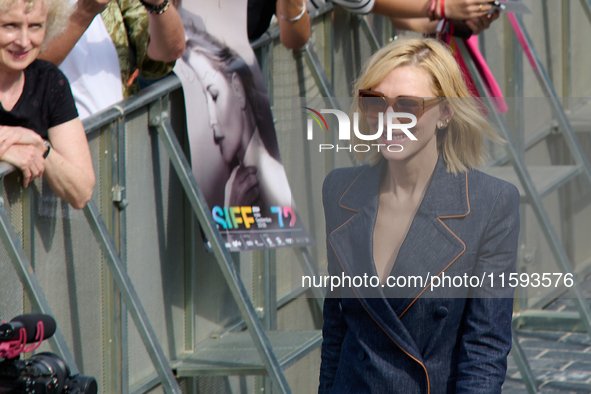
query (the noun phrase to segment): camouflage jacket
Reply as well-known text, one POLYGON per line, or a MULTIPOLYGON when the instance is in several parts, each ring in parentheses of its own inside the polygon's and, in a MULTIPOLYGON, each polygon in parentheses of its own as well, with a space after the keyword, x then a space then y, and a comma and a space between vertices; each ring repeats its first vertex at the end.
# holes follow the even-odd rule
POLYGON ((147 79, 158 79, 168 74, 174 66, 175 62, 166 63, 150 59, 147 55, 147 48, 149 41, 149 35, 148 14, 140 2, 136 0, 112 0, 101 14, 105 25, 116 48, 119 60, 123 92, 123 96, 127 97, 139 91, 139 85, 134 73, 138 68, 141 76, 147 79))

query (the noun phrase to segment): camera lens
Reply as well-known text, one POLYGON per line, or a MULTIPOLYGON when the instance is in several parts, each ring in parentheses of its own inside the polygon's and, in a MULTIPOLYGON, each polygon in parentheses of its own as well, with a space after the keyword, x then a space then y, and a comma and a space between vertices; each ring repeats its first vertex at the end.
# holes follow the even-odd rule
POLYGON ((70 371, 66 363, 58 356, 52 353, 47 352, 43 352, 33 356, 26 361, 27 366, 34 367, 40 372, 51 375, 57 379, 55 386, 59 394, 65 385, 66 379, 70 374, 70 371))
POLYGON ((45 394, 97 394, 98 388, 96 380, 92 377, 88 376, 78 375, 70 376, 70 371, 65 361, 55 354, 47 352, 43 352, 35 355, 26 360, 11 360, 0 363, 0 394, 20 394, 25 392, 45 394))
POLYGON ((86 376, 76 375, 71 378, 67 379, 66 384, 69 390, 69 394, 97 394, 98 388, 96 380, 92 377, 86 376))

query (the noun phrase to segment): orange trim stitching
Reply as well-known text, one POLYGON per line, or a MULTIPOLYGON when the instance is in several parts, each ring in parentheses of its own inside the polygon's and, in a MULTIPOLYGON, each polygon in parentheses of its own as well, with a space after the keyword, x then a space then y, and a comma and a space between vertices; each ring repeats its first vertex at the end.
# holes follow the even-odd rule
MULTIPOLYGON (((463 217, 468 215, 471 211, 471 207, 469 201, 468 185, 468 181, 467 172, 465 173, 466 183, 466 196, 467 200, 468 210, 465 214, 444 216, 438 216, 437 218, 442 225, 457 239, 458 239, 463 246, 463 250, 436 276, 438 277, 455 262, 466 250, 466 246, 464 242, 440 219, 456 218, 463 217)), ((431 283, 425 287, 419 294, 407 307, 398 317, 401 318, 423 293, 432 285, 433 279, 432 277, 431 283)))
POLYGON ((343 206, 341 203, 341 201, 344 196, 349 190, 359 177, 361 174, 365 172, 366 171, 361 171, 358 175, 352 182, 342 195, 340 199, 339 200, 339 206, 342 208, 356 212, 358 212, 360 211, 349 207, 343 206))
MULTIPOLYGON (((342 227, 355 217, 357 215, 354 215, 346 221, 330 233, 329 236, 331 235, 342 227)), ((330 243, 330 240, 329 241, 330 243)), ((336 254, 336 251, 335 252, 336 254)))

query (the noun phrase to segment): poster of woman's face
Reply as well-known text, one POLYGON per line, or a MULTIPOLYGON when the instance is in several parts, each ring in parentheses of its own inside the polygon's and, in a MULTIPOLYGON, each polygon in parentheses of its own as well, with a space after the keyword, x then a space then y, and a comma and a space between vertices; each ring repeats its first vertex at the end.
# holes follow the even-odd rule
POLYGON ((247 38, 246 29, 246 0, 227 2, 221 0, 194 3, 185 1, 181 9, 187 42, 186 52, 175 67, 175 72, 182 82, 185 99, 192 166, 195 177, 211 211, 218 228, 232 250, 244 250, 283 246, 309 245, 311 241, 297 214, 285 172, 281 161, 269 103, 261 73, 247 38))
POLYGON ((189 58, 189 63, 196 71, 199 79, 202 84, 206 98, 210 126, 213 133, 214 142, 218 147, 224 161, 229 165, 238 154, 241 144, 242 133, 244 129, 243 116, 237 116, 245 109, 244 100, 244 92, 238 77, 234 74, 228 77, 222 73, 216 71, 205 56, 192 52, 189 58))

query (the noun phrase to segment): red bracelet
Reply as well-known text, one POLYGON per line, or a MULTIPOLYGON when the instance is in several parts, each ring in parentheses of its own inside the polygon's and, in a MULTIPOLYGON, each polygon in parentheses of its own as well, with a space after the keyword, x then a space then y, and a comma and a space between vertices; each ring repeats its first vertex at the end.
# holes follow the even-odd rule
POLYGON ((429 7, 428 16, 431 21, 436 20, 435 11, 437 0, 431 0, 430 9, 429 7))
POLYGON ((446 18, 444 8, 444 0, 440 0, 440 8, 441 18, 444 19, 446 18))

